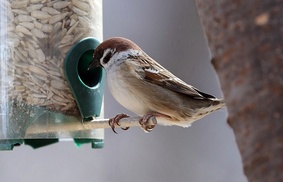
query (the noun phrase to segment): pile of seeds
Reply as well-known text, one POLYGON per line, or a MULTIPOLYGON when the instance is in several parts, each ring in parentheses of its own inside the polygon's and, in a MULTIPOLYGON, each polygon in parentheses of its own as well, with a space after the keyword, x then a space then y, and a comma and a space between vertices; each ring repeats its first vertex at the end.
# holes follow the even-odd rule
POLYGON ((83 38, 91 36, 101 40, 102 35, 101 4, 101 0, 5 0, 0 2, 0 8, 2 12, 6 12, 7 23, 6 34, 2 33, 0 39, 6 41, 9 46, 9 60, 5 60, 8 69, 6 83, 8 78, 8 82, 12 84, 7 96, 18 103, 23 103, 38 106, 43 106, 53 111, 59 112, 72 115, 79 115, 78 110, 71 92, 66 82, 63 68, 65 56, 70 47, 83 38))

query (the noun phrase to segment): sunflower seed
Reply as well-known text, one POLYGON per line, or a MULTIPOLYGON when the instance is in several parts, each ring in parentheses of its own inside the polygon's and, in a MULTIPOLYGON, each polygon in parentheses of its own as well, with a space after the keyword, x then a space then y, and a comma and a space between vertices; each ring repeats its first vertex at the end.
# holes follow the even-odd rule
POLYGON ((78 8, 83 11, 88 12, 90 8, 89 4, 82 2, 78 0, 72 0, 73 5, 77 7, 78 8))
POLYGON ((17 25, 16 27, 16 31, 20 32, 27 35, 33 35, 31 33, 28 29, 21 25, 17 25))
POLYGON ((28 55, 29 54, 20 47, 18 47, 18 50, 25 58, 26 59, 28 55))
POLYGON ((84 33, 85 32, 80 32, 82 33, 77 34, 74 38, 72 42, 72 44, 76 42, 83 37, 84 33))
POLYGON ((49 24, 53 24, 58 22, 63 19, 68 15, 68 12, 64 13, 52 16, 49 20, 49 24))
POLYGON ((70 26, 73 26, 77 21, 76 20, 72 18, 70 22, 70 26))
POLYGON ((30 1, 30 3, 34 4, 39 3, 43 0, 28 0, 30 1))
POLYGON ((78 19, 82 27, 86 27, 84 26, 90 24, 90 20, 86 17, 80 17, 82 16, 78 17, 78 19))
POLYGON ((66 7, 71 3, 67 1, 57 1, 59 2, 55 2, 53 5, 54 8, 57 9, 62 9, 66 7))
POLYGON ((53 92, 49 91, 47 95, 47 96, 48 101, 51 97, 52 99, 53 94, 54 96, 53 92))
POLYGON ((21 86, 16 86, 14 87, 15 91, 20 92, 24 92, 26 90, 24 86, 20 85, 21 86))
POLYGON ((37 58, 37 54, 35 50, 33 49, 35 48, 28 48, 27 50, 29 55, 32 59, 36 59, 37 58))
POLYGON ((44 7, 43 6, 42 11, 44 11, 51 15, 56 15, 61 13, 57 10, 51 7, 44 7))
POLYGON ((48 70, 47 72, 52 75, 56 77, 57 79, 61 77, 60 72, 59 74, 58 70, 56 71, 48 70))
POLYGON ((52 32, 53 26, 49 24, 43 24, 41 28, 42 31, 48 33, 52 32))
POLYGON ((55 88, 59 90, 64 90, 68 87, 67 86, 63 81, 55 80, 51 80, 50 85, 55 88))
POLYGON ((37 5, 32 5, 26 8, 28 12, 33 12, 33 11, 41 9, 43 6, 42 4, 35 4, 37 5))
POLYGON ((27 69, 29 65, 27 63, 23 62, 17 62, 13 63, 16 64, 14 65, 20 68, 27 69))
POLYGON ((35 98, 46 98, 47 96, 43 94, 35 94, 35 93, 31 95, 35 98))
POLYGON ((45 83, 43 81, 39 79, 35 76, 31 74, 30 73, 30 77, 33 83, 34 83, 38 86, 40 87, 45 83))
POLYGON ((48 36, 44 34, 40 29, 35 28, 31 30, 32 34, 37 37, 40 38, 44 38, 48 36))
POLYGON ((82 16, 86 16, 87 14, 88 13, 84 11, 74 6, 73 5, 72 9, 77 15, 82 16))
POLYGON ((41 25, 43 24, 37 21, 33 21, 34 26, 39 29, 41 29, 43 25, 41 25))
POLYGON ((20 22, 28 22, 36 20, 34 17, 27 15, 21 14, 17 16, 17 20, 20 22))
POLYGON ((72 34, 73 32, 76 28, 78 26, 79 22, 76 22, 76 24, 75 22, 67 32, 66 34, 72 34))
POLYGON ((46 73, 47 72, 42 69, 38 67, 33 65, 29 65, 28 68, 29 71, 36 74, 47 77, 49 75, 46 73))
POLYGON ((26 11, 27 10, 17 9, 13 9, 12 12, 16 14, 28 15, 30 13, 26 11))
POLYGON ((66 99, 62 97, 60 97, 56 95, 55 95, 51 98, 55 99, 55 100, 60 102, 64 105, 65 105, 66 99))
POLYGON ((29 0, 19 0, 17 1, 12 1, 11 6, 11 8, 15 8, 15 9, 19 8, 23 8, 27 7, 28 1, 29 0))
POLYGON ((43 49, 38 49, 34 52, 36 52, 38 56, 38 60, 41 62, 44 62, 45 60, 45 55, 42 50, 43 49))
POLYGON ((73 38, 73 35, 67 35, 63 37, 61 41, 62 44, 71 43, 73 38))
POLYGON ((47 19, 51 18, 51 14, 50 16, 47 12, 43 11, 38 11, 36 10, 31 12, 31 16, 37 19, 47 19))
POLYGON ((33 23, 29 22, 22 22, 18 24, 21 25, 24 27, 25 27, 30 30, 34 28, 35 26, 33 23))

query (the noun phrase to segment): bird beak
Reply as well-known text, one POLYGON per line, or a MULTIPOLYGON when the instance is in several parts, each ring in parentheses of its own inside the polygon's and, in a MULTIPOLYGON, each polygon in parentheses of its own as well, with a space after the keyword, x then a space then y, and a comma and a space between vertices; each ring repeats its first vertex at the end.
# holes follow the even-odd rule
POLYGON ((91 70, 90 69, 98 67, 102 67, 102 65, 101 65, 99 60, 95 58, 93 58, 87 70, 91 70))

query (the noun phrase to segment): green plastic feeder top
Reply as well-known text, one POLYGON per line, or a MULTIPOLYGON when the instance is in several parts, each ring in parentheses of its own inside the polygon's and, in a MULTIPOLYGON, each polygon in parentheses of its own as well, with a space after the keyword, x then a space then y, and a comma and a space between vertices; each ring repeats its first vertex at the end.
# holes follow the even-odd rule
POLYGON ((101 112, 103 96, 104 84, 104 70, 101 68, 99 68, 88 70, 88 68, 92 60, 94 50, 101 43, 94 38, 85 38, 73 46, 69 51, 66 56, 64 64, 65 73, 67 81, 72 91, 81 115, 84 121, 88 121, 94 118, 99 116, 101 112))

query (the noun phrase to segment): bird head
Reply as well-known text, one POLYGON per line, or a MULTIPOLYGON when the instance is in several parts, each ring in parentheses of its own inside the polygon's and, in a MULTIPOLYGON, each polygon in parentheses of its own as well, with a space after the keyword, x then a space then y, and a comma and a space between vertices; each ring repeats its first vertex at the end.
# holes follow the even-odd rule
POLYGON ((106 69, 112 65, 116 62, 123 59, 120 58, 124 58, 128 56, 131 51, 141 51, 141 48, 135 44, 135 43, 128 39, 120 37, 114 37, 104 41, 98 46, 94 52, 93 57, 93 58, 88 69, 90 69, 98 67, 103 67, 106 69))

